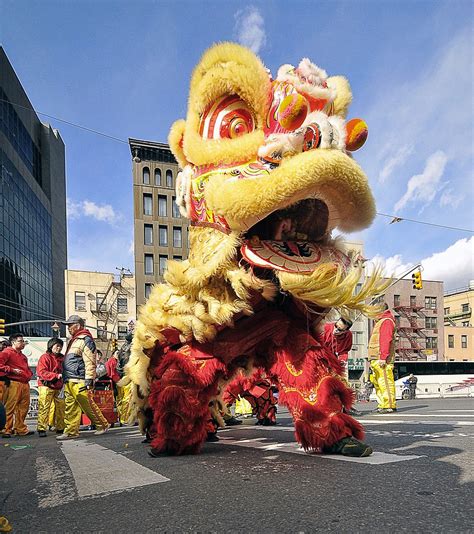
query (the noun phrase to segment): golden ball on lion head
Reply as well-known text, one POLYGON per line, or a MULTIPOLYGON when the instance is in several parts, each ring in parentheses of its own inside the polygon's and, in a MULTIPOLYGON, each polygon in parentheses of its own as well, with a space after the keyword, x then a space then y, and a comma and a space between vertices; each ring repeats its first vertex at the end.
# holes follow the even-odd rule
POLYGON ((362 147, 366 141, 368 136, 368 127, 365 121, 359 118, 355 118, 350 120, 346 123, 346 130, 347 134, 346 143, 346 150, 351 151, 355 151, 362 147))
POLYGON ((308 113, 308 104, 306 99, 298 93, 293 93, 286 96, 280 103, 277 110, 277 117, 280 125, 287 130, 294 130, 300 127, 303 123, 308 113))

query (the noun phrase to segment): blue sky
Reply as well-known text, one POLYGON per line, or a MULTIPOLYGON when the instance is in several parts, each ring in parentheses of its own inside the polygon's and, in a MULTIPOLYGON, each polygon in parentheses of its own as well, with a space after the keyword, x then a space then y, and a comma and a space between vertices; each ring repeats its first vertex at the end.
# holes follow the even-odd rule
MULTIPOLYGON (((354 156, 367 172, 380 212, 452 226, 474 228, 473 153, 473 9, 471 1, 311 1, 219 2, 131 0, 47 1, 3 0, 0 10, 0 39, 35 109, 125 140, 129 137, 165 141, 172 121, 185 115, 190 74, 203 51, 215 41, 236 40, 253 47, 274 74, 282 63, 297 64, 302 57, 308 57, 331 75, 344 74, 352 84, 354 99, 349 116, 365 118, 369 126, 369 140, 354 156)), ((113 271, 115 267, 133 268, 132 238, 133 232, 131 160, 128 146, 50 119, 50 123, 59 130, 66 144, 69 210, 68 239, 69 268, 113 271)), ((463 286, 474 277, 474 240, 471 234, 403 222, 389 225, 389 219, 378 217, 371 228, 352 237, 365 241, 366 257, 384 259, 390 273, 423 260, 426 278, 444 280, 448 288, 463 286)))

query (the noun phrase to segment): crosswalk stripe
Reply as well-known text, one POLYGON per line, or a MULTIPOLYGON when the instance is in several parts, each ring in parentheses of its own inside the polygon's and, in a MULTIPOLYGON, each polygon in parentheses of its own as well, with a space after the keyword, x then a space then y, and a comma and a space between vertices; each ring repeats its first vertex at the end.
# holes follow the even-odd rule
POLYGON ((61 449, 68 463, 73 475, 79 497, 87 497, 169 481, 169 479, 114 451, 97 444, 91 443, 86 440, 75 440, 61 442, 61 449))
POLYGON ((320 454, 309 454, 302 449, 296 442, 284 443, 274 443, 268 444, 259 442, 255 439, 252 440, 248 439, 240 440, 225 436, 220 438, 220 443, 227 445, 257 449, 264 452, 276 450, 279 452, 285 452, 293 454, 299 454, 312 457, 319 459, 328 459, 373 465, 380 465, 384 464, 411 460, 421 458, 419 455, 398 455, 381 452, 375 452, 370 456, 363 458, 354 458, 340 455, 320 454))

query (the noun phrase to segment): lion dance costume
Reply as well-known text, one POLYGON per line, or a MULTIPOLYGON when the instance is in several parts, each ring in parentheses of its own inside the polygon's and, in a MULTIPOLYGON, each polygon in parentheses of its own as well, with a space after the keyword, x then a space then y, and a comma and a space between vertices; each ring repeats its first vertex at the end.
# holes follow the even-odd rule
MULTIPOLYGON (((240 375, 267 377, 279 387, 279 402, 287 406, 294 420, 296 438, 305 450, 349 453, 344 443, 357 450, 353 455, 369 455, 372 449, 357 441, 363 439, 363 427, 345 412, 353 404, 353 393, 341 376, 342 368, 336 357, 316 340, 317 325, 332 308, 346 315, 355 310, 374 315, 380 310, 366 306, 367 299, 383 290, 379 275, 369 278, 355 297, 354 290, 362 274, 363 262, 330 237, 334 228, 348 232, 368 227, 376 212, 366 176, 348 152, 358 149, 368 136, 364 120, 344 121, 352 97, 347 79, 329 76, 306 58, 297 67, 282 65, 275 79, 251 51, 234 43, 222 43, 208 49, 192 75, 187 116, 172 126, 168 142, 182 170, 177 177, 177 203, 183 215, 191 219, 189 259, 181 262, 169 260, 163 283, 155 285, 146 304, 141 309, 135 332, 126 380, 133 382, 132 415, 138 414, 142 427, 150 420, 153 451, 181 454, 198 452, 206 438, 211 418, 219 420, 219 406, 240 375)), ((271 412, 271 398, 265 412, 271 412)))

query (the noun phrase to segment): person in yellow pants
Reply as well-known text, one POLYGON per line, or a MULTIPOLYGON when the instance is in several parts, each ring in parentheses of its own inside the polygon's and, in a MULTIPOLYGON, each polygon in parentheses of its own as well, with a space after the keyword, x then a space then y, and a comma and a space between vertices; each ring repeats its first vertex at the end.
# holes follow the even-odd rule
POLYGON ((108 431, 110 425, 93 399, 93 389, 96 376, 96 347, 92 335, 84 326, 84 320, 76 315, 72 315, 64 322, 68 327, 69 334, 72 336, 65 351, 65 355, 63 363, 63 374, 65 398, 65 426, 64 433, 55 438, 59 440, 78 438, 82 411, 86 414, 97 429, 95 435, 101 435, 108 431))
POLYGON ((19 436, 24 436, 34 433, 30 431, 25 423, 26 416, 28 412, 30 401, 30 396, 29 381, 32 377, 32 373, 28 365, 28 359, 22 352, 26 344, 22 334, 18 333, 9 337, 10 345, 0 352, 0 374, 4 377, 9 380, 9 386, 5 388, 3 402, 6 413, 6 423, 2 435, 3 438, 10 438, 13 433, 19 436))
POLYGON ((52 409, 54 409, 54 417, 56 420, 56 433, 61 434, 64 429, 64 417, 65 405, 62 393, 63 384, 62 377, 63 354, 61 352, 63 345, 63 341, 58 338, 53 338, 48 341, 46 352, 39 358, 37 366, 38 386, 39 390, 37 430, 39 437, 46 437, 46 432, 48 428, 52 409))
POLYGON ((369 357, 370 365, 373 374, 371 380, 375 388, 378 404, 376 413, 386 414, 396 411, 396 404, 395 385, 393 372, 395 355, 394 341, 395 335, 395 320, 393 315, 385 303, 383 312, 375 324, 369 342, 369 357))

